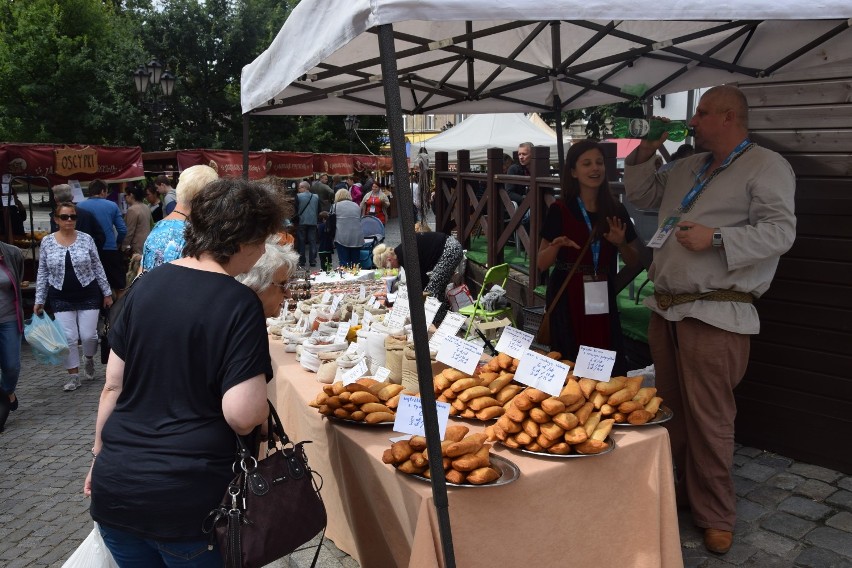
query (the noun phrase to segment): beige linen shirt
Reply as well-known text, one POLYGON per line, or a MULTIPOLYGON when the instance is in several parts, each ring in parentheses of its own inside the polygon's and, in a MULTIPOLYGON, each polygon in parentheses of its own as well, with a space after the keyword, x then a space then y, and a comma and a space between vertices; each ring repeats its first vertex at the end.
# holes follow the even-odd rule
MULTIPOLYGON (((717 290, 734 290, 760 297, 769 287, 781 255, 791 248, 795 238, 794 195, 795 176, 788 162, 776 152, 755 146, 716 176, 681 219, 720 229, 725 247, 693 252, 681 246, 673 234, 655 253, 649 275, 658 291, 673 294, 707 292, 717 290)), ((642 208, 659 208, 659 221, 675 213, 684 197, 695 184, 700 170, 709 158, 708 152, 677 161, 668 171, 656 172, 653 158, 642 164, 636 164, 635 150, 626 160, 624 181, 627 198, 636 206, 642 208)), ((661 309, 653 296, 645 300, 646 305, 667 320, 676 321, 691 317, 727 331, 744 334, 759 334, 760 324, 756 308, 752 304, 736 302, 697 301, 661 309)))

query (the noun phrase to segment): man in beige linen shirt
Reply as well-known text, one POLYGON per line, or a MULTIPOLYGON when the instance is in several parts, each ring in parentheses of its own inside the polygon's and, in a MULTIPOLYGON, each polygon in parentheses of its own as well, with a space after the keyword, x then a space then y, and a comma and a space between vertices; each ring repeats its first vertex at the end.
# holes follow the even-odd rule
POLYGON ((778 154, 748 142, 747 103, 743 93, 731 85, 712 88, 703 95, 690 123, 702 152, 676 162, 671 169, 657 173, 653 159, 664 140, 646 140, 626 159, 625 186, 628 199, 639 208, 659 208, 661 222, 672 217, 676 218, 669 236, 655 251, 649 275, 655 285, 656 295, 645 302, 653 311, 648 334, 660 394, 675 413, 669 424, 679 495, 687 495, 696 525, 705 529, 704 542, 709 551, 726 553, 732 544, 736 499, 730 471, 733 459, 735 404, 733 390, 742 378, 748 362, 750 335, 759 333, 759 318, 751 299, 760 297, 769 287, 781 255, 791 247, 795 238, 794 196, 796 179, 789 164, 778 154), (683 204, 688 193, 698 188, 697 197, 683 204))

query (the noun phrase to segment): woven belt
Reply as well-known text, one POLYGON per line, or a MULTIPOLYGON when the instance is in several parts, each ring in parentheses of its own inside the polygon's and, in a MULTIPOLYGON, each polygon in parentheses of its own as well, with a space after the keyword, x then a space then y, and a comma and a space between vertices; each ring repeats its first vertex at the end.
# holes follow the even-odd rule
MULTIPOLYGON (((575 263, 557 260, 554 265, 555 269, 569 271, 573 269, 575 263)), ((595 274, 593 265, 580 264, 577 269, 577 272, 585 274, 595 274)), ((607 268, 603 267, 598 269, 597 274, 606 275, 608 272, 607 268)))
POLYGON ((672 306, 702 300, 721 302, 730 302, 753 303, 754 299, 753 294, 731 290, 715 290, 709 292, 699 293, 669 294, 655 291, 654 295, 659 308, 665 310, 672 306))

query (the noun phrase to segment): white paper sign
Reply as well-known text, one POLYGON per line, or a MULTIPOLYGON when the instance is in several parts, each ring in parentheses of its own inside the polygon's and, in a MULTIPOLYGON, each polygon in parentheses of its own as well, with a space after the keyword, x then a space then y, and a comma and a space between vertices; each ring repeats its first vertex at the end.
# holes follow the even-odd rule
POLYGON ((353 312, 351 317, 350 318, 350 325, 353 326, 357 326, 359 321, 359 317, 357 313, 353 312))
POLYGON ((484 347, 454 336, 449 336, 444 339, 437 353, 436 360, 470 375, 474 372, 479 362, 483 352, 484 347))
POLYGON ((370 324, 374 319, 374 317, 372 313, 366 310, 365 310, 363 314, 363 323, 366 325, 370 324))
POLYGON ((375 379, 380 382, 386 382, 389 377, 390 373, 390 369, 383 367, 379 367, 374 374, 375 379))
POLYGON ((351 322, 340 322, 335 336, 334 343, 341 343, 345 341, 351 326, 351 322))
POLYGON ((580 345, 579 351, 575 365, 574 376, 609 382, 616 357, 616 352, 602 349, 585 346, 580 345))
POLYGON ((437 351, 442 345, 445 338, 449 336, 455 336, 467 318, 460 314, 453 312, 448 312, 430 341, 430 350, 437 351))
MULTIPOLYGON (((401 395, 396 413, 394 425, 394 431, 408 434, 425 436, 425 427, 422 409, 422 399, 418 397, 410 395, 401 395)), ((449 417, 450 405, 442 402, 436 402, 437 416, 440 436, 443 441, 447 423, 449 417)))
POLYGON ((342 379, 343 384, 346 385, 356 382, 360 378, 367 374, 368 370, 369 370, 367 365, 366 360, 362 359, 358 364, 343 374, 342 379))
POLYGON ((71 186, 72 192, 72 202, 77 203, 84 201, 85 199, 81 185, 78 180, 73 180, 69 179, 67 183, 71 186))
POLYGON ((394 306, 390 313, 385 317, 385 325, 390 329, 403 328, 409 315, 409 309, 407 304, 402 304, 398 302, 394 306))
POLYGON ((538 389, 552 396, 558 396, 564 384, 570 370, 569 366, 556 360, 547 357, 531 350, 527 350, 520 359, 515 375, 515 380, 521 383, 538 389))
POLYGON ((366 289, 365 285, 361 284, 359 290, 359 300, 362 300, 366 298, 366 289))
POLYGON ((358 344, 354 342, 349 345, 349 346, 345 352, 345 354, 354 354, 358 352, 358 344))
POLYGON ((327 304, 331 299, 331 292, 327 291, 325 291, 321 299, 321 303, 323 304, 327 304))
POLYGON ((332 301, 330 309, 331 313, 334 313, 339 305, 343 298, 343 294, 337 294, 339 295, 335 295, 332 301))
POLYGON ((289 300, 285 300, 284 304, 283 304, 280 316, 286 316, 288 315, 289 305, 289 300))
POLYGON ((430 296, 426 298, 424 306, 427 327, 432 324, 437 313, 441 306, 441 302, 436 298, 430 296))
POLYGON ((515 358, 520 359, 526 354, 534 338, 533 335, 507 325, 504 329, 496 346, 497 352, 505 353, 515 358))

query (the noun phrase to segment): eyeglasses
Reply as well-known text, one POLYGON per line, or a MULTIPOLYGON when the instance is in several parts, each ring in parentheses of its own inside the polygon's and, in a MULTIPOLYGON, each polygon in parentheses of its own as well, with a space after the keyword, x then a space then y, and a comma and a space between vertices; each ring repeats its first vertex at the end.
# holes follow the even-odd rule
POLYGON ((290 291, 291 287, 291 283, 289 282, 279 283, 273 282, 272 285, 276 287, 283 292, 287 292, 290 291))
POLYGON ((72 220, 76 220, 78 215, 74 214, 58 214, 57 217, 61 220, 65 221, 72 220))

